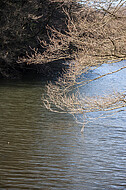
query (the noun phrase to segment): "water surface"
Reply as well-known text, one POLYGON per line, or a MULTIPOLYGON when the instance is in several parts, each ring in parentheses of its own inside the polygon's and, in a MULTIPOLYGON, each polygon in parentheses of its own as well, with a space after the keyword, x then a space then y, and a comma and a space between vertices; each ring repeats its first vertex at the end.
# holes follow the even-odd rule
MULTIPOLYGON (((0 190, 13 189, 21 189, 68 190, 117 190, 126 189, 126 112, 121 112, 109 118, 104 119, 100 119, 88 124, 85 129, 84 134, 80 133, 81 126, 78 125, 70 115, 52 113, 45 109, 42 104, 41 97, 45 92, 45 83, 41 81, 9 82, 1 81, 0 84, 0 190)), ((102 92, 102 89, 118 89, 123 92, 126 88, 126 69, 118 73, 90 84, 83 88, 83 92, 90 95, 98 92, 102 92)), ((108 65, 101 68, 93 73, 89 73, 88 77, 93 77, 98 74, 113 69, 113 66, 108 65)))

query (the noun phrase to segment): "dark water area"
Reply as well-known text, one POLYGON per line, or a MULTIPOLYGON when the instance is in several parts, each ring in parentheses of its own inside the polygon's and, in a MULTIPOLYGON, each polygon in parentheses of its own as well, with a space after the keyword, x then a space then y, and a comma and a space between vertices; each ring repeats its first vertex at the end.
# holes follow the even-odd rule
MULTIPOLYGON (((61 190, 126 190, 126 112, 124 111, 107 118, 96 120, 92 123, 87 124, 83 134, 80 133, 81 128, 70 115, 64 114, 52 113, 45 109, 42 103, 41 97, 45 92, 45 82, 31 80, 33 81, 20 81, 16 82, 0 81, 0 190, 28 189, 61 190)), ((83 92, 90 95, 95 94, 103 90, 110 91, 117 88, 120 92, 126 90, 126 68, 120 72, 89 84, 82 88, 83 92)), ((104 66, 93 73, 89 73, 88 78, 92 77, 101 73, 107 72, 120 67, 118 63, 115 68, 115 65, 104 66)))

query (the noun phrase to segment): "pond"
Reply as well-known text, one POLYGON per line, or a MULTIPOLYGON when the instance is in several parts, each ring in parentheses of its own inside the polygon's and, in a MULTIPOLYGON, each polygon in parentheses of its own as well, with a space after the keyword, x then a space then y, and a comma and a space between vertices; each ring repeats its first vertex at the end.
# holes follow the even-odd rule
MULTIPOLYGON (((32 80, 30 81, 18 81, 16 82, 0 81, 0 189, 5 190, 23 189, 66 190, 108 190, 122 190, 126 189, 126 112, 124 111, 110 117, 103 119, 96 120, 92 123, 87 124, 83 134, 80 133, 81 127, 74 120, 71 115, 65 114, 52 113, 45 109, 42 103, 41 97, 45 92, 45 82, 32 80)), ((120 91, 126 90, 126 69, 121 71, 110 76, 105 77, 97 81, 93 82, 82 88, 83 92, 91 95, 106 89, 106 90, 117 89, 120 91)), ((111 71, 112 69, 116 69, 126 63, 125 61, 120 64, 106 65, 93 72, 88 74, 89 78, 100 73, 111 71)))

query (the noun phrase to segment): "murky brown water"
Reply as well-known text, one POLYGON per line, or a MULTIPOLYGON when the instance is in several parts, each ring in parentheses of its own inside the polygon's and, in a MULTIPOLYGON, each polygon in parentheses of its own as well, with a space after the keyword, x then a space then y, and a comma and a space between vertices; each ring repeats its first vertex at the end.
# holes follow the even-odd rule
MULTIPOLYGON (((9 189, 23 189, 68 190, 115 190, 126 189, 126 112, 120 112, 112 117, 104 119, 97 120, 93 123, 87 125, 83 134, 80 133, 81 126, 78 126, 70 115, 57 114, 51 113, 42 106, 41 96, 44 92, 44 83, 35 81, 23 82, 1 82, 0 83, 0 190, 9 189)), ((87 93, 95 92, 95 90, 101 88, 102 84, 108 87, 108 82, 122 90, 126 89, 126 69, 111 78, 109 78, 100 81, 87 87, 87 93)))

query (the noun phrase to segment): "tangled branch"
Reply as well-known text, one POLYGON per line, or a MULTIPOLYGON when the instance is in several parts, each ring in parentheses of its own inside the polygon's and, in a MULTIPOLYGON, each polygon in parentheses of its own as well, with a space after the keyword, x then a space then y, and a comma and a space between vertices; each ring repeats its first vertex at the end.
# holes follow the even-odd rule
POLYGON ((114 1, 109 1, 105 3, 100 3, 100 1, 95 1, 92 7, 92 1, 83 1, 84 5, 76 11, 72 12, 72 14, 67 10, 63 8, 63 12, 64 11, 68 18, 67 26, 67 30, 63 32, 59 31, 54 28, 49 27, 51 34, 49 32, 50 38, 50 44, 45 44, 42 42, 47 48, 46 53, 51 60, 62 57, 64 55, 74 60, 70 62, 67 70, 58 79, 54 84, 50 82, 47 86, 47 95, 43 98, 43 102, 46 108, 51 111, 55 112, 64 113, 69 113, 73 115, 78 123, 78 116, 83 116, 84 120, 82 123, 83 124, 82 131, 87 121, 84 119, 92 120, 92 118, 87 116, 90 113, 101 112, 100 117, 105 117, 112 114, 117 113, 122 108, 126 107, 126 92, 123 93, 115 92, 112 94, 101 96, 90 97, 83 95, 80 91, 80 87, 88 83, 92 82, 101 78, 118 72, 126 68, 126 66, 121 67, 121 68, 114 71, 103 74, 93 79, 79 80, 83 74, 87 73, 89 70, 93 70, 99 67, 104 63, 121 61, 126 59, 126 48, 125 44, 126 40, 126 23, 124 23, 124 18, 123 11, 121 12, 124 8, 124 3, 125 2, 121 1, 117 4, 112 5, 114 1))

